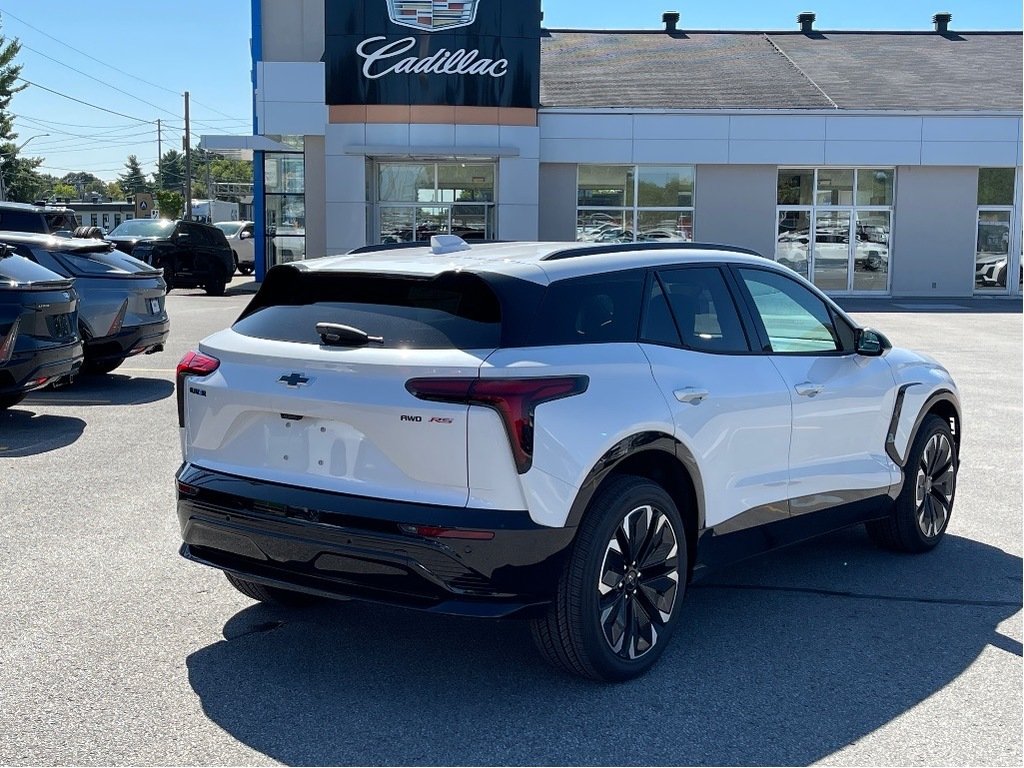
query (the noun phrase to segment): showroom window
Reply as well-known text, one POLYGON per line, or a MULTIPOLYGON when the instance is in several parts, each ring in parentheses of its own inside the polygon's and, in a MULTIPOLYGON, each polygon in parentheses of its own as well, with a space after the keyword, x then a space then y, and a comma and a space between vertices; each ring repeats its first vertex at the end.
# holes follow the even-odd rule
POLYGON ((579 165, 578 170, 577 199, 577 241, 600 242, 687 242, 693 240, 694 190, 695 169, 691 166, 579 165))
POLYGON ((895 171, 891 168, 780 168, 778 173, 775 259, 811 280, 821 289, 835 293, 860 292, 887 292, 889 285, 889 245, 894 199, 895 171))
POLYGON ((1014 231, 1013 227, 1016 177, 1015 168, 980 168, 978 183, 978 205, 975 274, 975 291, 989 293, 1005 293, 1010 289, 1013 276, 1011 261, 1015 261, 1019 271, 1020 256, 1019 243, 1016 251, 1016 259, 1010 259, 1015 252, 1013 247, 1014 231))
POLYGON ((271 266, 305 259, 305 198, 303 141, 301 137, 285 137, 281 142, 295 147, 296 152, 264 152, 265 240, 267 257, 271 266))
POLYGON ((471 241, 493 240, 496 236, 495 206, 496 164, 492 162, 451 162, 377 162, 375 173, 367 176, 376 182, 376 195, 370 199, 376 199, 378 243, 426 242, 435 234, 454 234, 471 241))

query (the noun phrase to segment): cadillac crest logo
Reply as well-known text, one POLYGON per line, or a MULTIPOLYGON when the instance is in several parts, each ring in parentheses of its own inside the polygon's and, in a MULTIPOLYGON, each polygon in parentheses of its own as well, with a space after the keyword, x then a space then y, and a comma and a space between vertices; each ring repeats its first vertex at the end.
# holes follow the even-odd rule
POLYGON ((396 24, 428 32, 433 32, 472 25, 476 19, 478 5, 481 0, 387 0, 390 19, 396 24))

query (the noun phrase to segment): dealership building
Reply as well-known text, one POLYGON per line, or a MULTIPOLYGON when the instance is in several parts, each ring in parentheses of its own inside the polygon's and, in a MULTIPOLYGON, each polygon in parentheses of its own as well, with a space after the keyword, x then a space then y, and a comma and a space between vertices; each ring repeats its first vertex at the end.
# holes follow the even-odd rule
POLYGON ((829 30, 808 12, 783 31, 689 30, 678 14, 667 13, 644 30, 546 29, 539 0, 253 0, 254 134, 247 137, 203 137, 208 149, 251 149, 254 160, 258 279, 274 264, 338 253, 366 245, 428 240, 432 234, 451 233, 473 240, 708 242, 746 247, 787 264, 831 294, 954 297, 983 293, 1019 295, 1021 289, 1022 33, 960 31, 945 13, 922 20, 922 31, 861 32, 829 30))

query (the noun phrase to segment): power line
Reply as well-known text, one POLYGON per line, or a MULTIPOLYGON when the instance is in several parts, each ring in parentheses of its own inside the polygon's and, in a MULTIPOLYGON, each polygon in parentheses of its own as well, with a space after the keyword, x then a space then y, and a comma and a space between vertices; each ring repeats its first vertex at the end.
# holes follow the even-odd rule
MULTIPOLYGON (((14 20, 77 53, 93 61, 140 82, 181 97, 181 92, 153 83, 101 60, 67 43, 32 25, 4 9, 0 9, 3 14, 14 20)), ((211 106, 195 102, 196 104, 217 114, 230 118, 231 116, 211 106)))
MULTIPOLYGON (((113 124, 103 124, 99 125, 91 124, 81 124, 60 122, 28 115, 20 114, 12 117, 25 119, 40 123, 44 123, 47 126, 59 126, 85 128, 99 128, 103 129, 116 127, 113 124)), ((137 127, 136 123, 125 123, 117 127, 137 127)))
POLYGON ((27 84, 56 95, 92 108, 132 120, 140 123, 153 124, 154 121, 147 120, 129 115, 102 107, 68 95, 33 82, 19 76, 16 79, 27 84))
POLYGON ((93 76, 85 72, 37 50, 20 42, 20 47, 32 52, 57 64, 92 80, 98 83, 106 86, 120 93, 158 110, 179 118, 181 117, 175 113, 137 96, 110 83, 93 76))

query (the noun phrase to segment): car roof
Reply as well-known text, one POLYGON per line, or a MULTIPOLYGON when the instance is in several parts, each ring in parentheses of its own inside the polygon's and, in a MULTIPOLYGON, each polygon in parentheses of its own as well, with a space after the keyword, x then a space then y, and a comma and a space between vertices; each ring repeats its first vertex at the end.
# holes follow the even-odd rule
POLYGON ((34 212, 70 212, 72 209, 66 206, 39 205, 27 203, 7 202, 0 202, 0 209, 14 210, 34 212))
POLYGON ((0 231, 0 243, 11 243, 40 246, 44 247, 49 250, 70 251, 85 250, 95 250, 101 246, 112 246, 104 240, 92 238, 69 238, 46 234, 6 231, 0 231))
POLYGON ((396 248, 293 262, 290 266, 306 271, 321 272, 367 272, 429 277, 451 271, 497 274, 543 284, 566 278, 638 268, 713 261, 755 265, 774 265, 771 261, 753 252, 724 245, 685 243, 620 243, 608 244, 553 242, 511 242, 499 243, 469 244, 469 249, 436 255, 429 246, 396 248))

